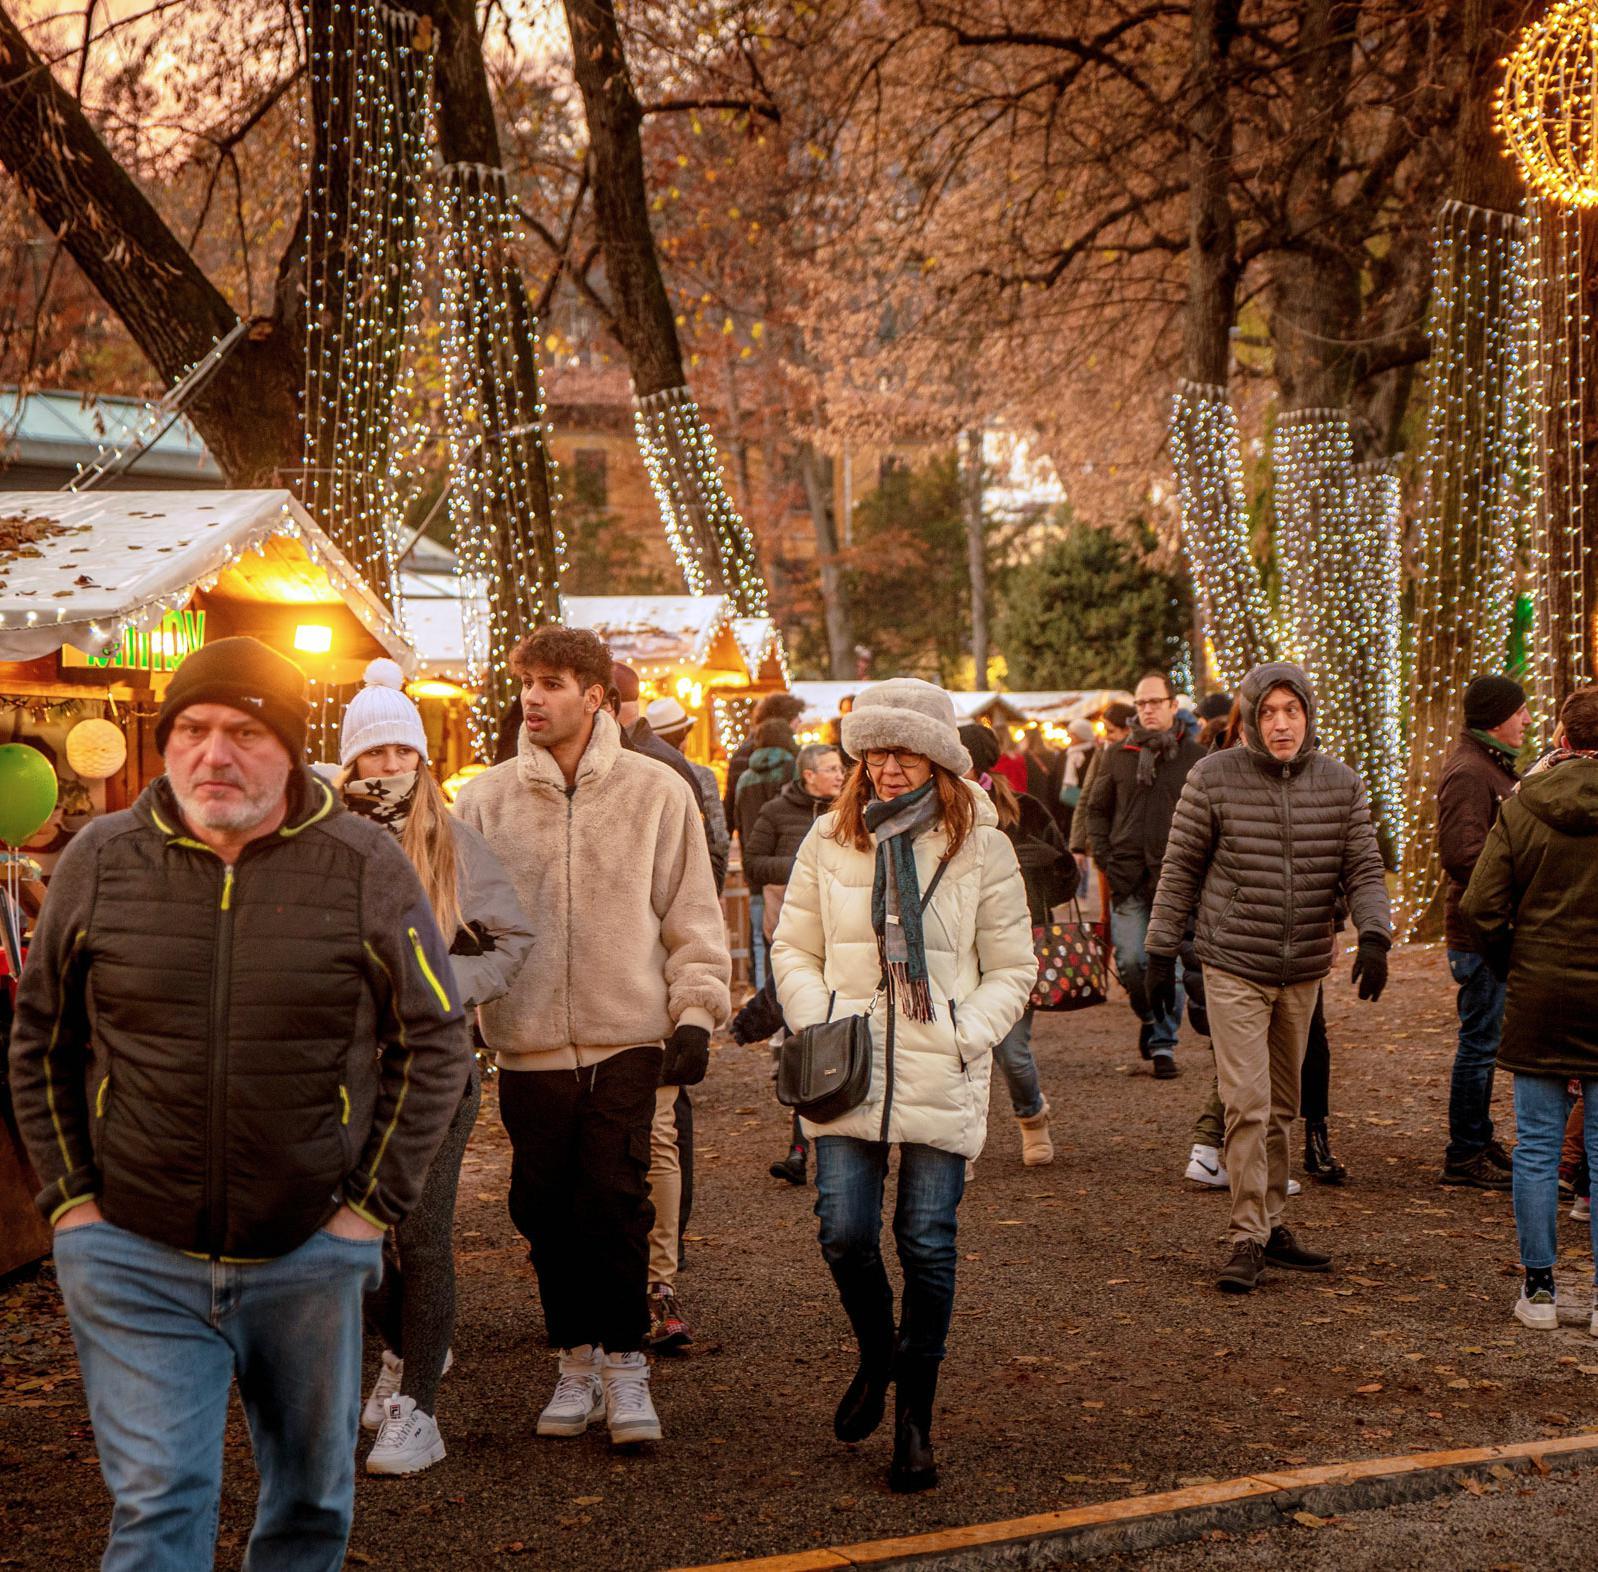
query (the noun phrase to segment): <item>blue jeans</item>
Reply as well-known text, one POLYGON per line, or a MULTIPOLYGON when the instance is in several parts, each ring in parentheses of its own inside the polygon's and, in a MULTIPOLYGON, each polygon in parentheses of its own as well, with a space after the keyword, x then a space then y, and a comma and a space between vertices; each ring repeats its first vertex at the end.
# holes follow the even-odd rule
MULTIPOLYGON (((1553 1268, 1558 1256, 1557 1229, 1559 1212, 1558 1163, 1571 1104, 1566 1077, 1517 1074, 1513 1077, 1517 1141, 1514 1153, 1512 1198, 1522 1263, 1528 1269, 1553 1268)), ((1590 1167, 1598 1166, 1598 1078, 1583 1080, 1585 1147, 1590 1167)), ((1590 1225, 1594 1259, 1598 1263, 1598 1218, 1596 1214, 1590 1225)))
MULTIPOLYGON (((896 1345, 899 1353, 941 1361, 953 1312, 956 1270, 956 1214, 965 1183, 966 1159, 927 1144, 901 1144, 893 1229, 905 1283, 896 1345)), ((814 1143, 821 1250, 843 1294, 855 1293, 867 1282, 876 1293, 891 1295, 880 1251, 883 1195, 891 1144, 849 1137, 819 1136, 814 1143)))
POLYGON ((102 1473, 115 1505, 101 1572, 198 1572, 212 1566, 220 1502, 223 1439, 231 1384, 236 1377, 260 1477, 256 1519, 243 1562, 245 1572, 335 1572, 343 1566, 353 1512, 355 1451, 361 1402, 361 1295, 376 1286, 381 1272, 381 1241, 350 1241, 320 1231, 285 1257, 257 1264, 232 1265, 197 1259, 103 1221, 56 1232, 53 1251, 78 1353, 102 1473))
POLYGON ((1174 1056, 1185 999, 1181 978, 1183 968, 1179 966, 1174 1012, 1156 1016, 1149 1006, 1146 987, 1146 938, 1151 912, 1150 897, 1135 895, 1113 901, 1111 909, 1111 932, 1118 974, 1140 1021, 1151 1028, 1149 1047, 1152 1053, 1174 1056))
POLYGON ((1447 953, 1450 970, 1458 987, 1457 1006, 1459 1021, 1458 1042, 1452 1071, 1449 1104, 1449 1139, 1444 1160, 1451 1164, 1465 1163, 1480 1154, 1493 1138, 1494 1128, 1490 1113, 1496 1058, 1500 1040, 1507 987, 1493 973, 1482 955, 1450 949, 1447 953))
POLYGON ((992 1051, 1006 1082, 1016 1118, 1030 1118, 1042 1112, 1044 1104, 1036 1063, 1031 1047, 1033 1008, 1028 1006, 1021 1017, 992 1051))
POLYGON ((763 887, 757 890, 751 890, 749 899, 750 941, 752 986, 757 990, 763 987, 768 965, 767 947, 763 931, 764 909, 763 887))

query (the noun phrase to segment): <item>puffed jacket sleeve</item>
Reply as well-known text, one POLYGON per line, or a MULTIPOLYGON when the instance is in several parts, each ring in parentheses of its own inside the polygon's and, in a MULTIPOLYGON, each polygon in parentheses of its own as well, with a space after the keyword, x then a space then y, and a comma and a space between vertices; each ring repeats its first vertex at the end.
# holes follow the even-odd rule
POLYGON ((832 1000, 825 979, 825 933, 822 915, 819 870, 821 835, 811 832, 798 850, 786 889, 781 914, 772 942, 770 959, 784 1019, 793 1032, 826 1020, 832 1000))
POLYGON ((1024 882, 1011 841, 1001 830, 985 826, 972 832, 982 840, 982 873, 975 934, 980 983, 960 1004, 957 1043, 962 1059, 968 1063, 991 1050, 1021 1018, 1037 979, 1038 967, 1024 882))
POLYGON ((534 943, 532 928, 507 874, 482 834, 456 817, 450 821, 456 847, 462 930, 451 945, 451 965, 466 1009, 473 1009, 507 993, 534 943))

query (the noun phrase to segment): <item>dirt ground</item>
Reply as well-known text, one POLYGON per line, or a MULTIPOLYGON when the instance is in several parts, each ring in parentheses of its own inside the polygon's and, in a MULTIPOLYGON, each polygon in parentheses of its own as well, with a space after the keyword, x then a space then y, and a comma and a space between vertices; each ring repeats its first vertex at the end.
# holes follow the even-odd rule
MULTIPOLYGON (((723 1045, 698 1093, 698 1191, 680 1288, 699 1339, 691 1355, 659 1362, 654 1386, 668 1439, 641 1457, 615 1458, 599 1432, 571 1441, 537 1441, 531 1426, 554 1378, 524 1248, 505 1215, 508 1150, 490 1094, 465 1164, 457 1228, 462 1313, 438 1414, 449 1458, 408 1481, 360 1480, 351 1565, 651 1569, 841 1543, 1037 1512, 1281 1466, 1563 1435, 1598 1421, 1598 1345, 1579 1324, 1536 1335, 1512 1321, 1517 1254, 1508 1196, 1439 1188, 1452 1034, 1452 992, 1439 951, 1395 954, 1391 990, 1376 1007, 1355 1000, 1343 962, 1328 987, 1335 1148, 1352 1169, 1345 1189, 1308 1185, 1289 1213, 1306 1240, 1336 1252, 1334 1277, 1271 1276, 1254 1296, 1233 1300, 1213 1290, 1227 1201, 1180 1179, 1210 1065, 1201 1041, 1184 1045, 1182 1079, 1156 1083, 1139 1060, 1124 1004, 1038 1019, 1035 1039, 1061 1154, 1052 1168, 1024 1170, 1006 1099, 995 1096, 989 1143, 962 1205, 960 1289, 936 1427, 945 1485, 922 1498, 887 1492, 888 1429, 856 1448, 832 1440, 829 1415, 852 1369, 845 1323, 816 1249, 812 1197, 767 1178, 765 1165, 784 1148, 784 1120, 771 1095, 767 1052, 723 1045)), ((53 1274, 0 1285, 0 1567, 77 1568, 95 1564, 108 1513, 53 1274)), ((238 1566, 256 1486, 238 1413, 230 1430, 219 1566, 238 1566)), ((1584 1225, 1563 1221, 1564 1279, 1584 1308, 1592 1274, 1584 1225)), ((1497 1096, 1502 1126, 1511 1124, 1507 1077, 1497 1096)), ((1225 1546, 1213 1545, 1207 1565, 1227 1565, 1225 1546)))

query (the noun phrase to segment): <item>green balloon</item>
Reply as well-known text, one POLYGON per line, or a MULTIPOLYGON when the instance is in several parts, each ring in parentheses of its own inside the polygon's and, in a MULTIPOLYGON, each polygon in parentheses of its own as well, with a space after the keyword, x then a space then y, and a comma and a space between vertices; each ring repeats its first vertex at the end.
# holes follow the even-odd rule
POLYGON ((0 841, 15 848, 31 837, 46 823, 58 802, 58 783, 54 770, 41 752, 26 745, 13 743, 0 746, 0 841))

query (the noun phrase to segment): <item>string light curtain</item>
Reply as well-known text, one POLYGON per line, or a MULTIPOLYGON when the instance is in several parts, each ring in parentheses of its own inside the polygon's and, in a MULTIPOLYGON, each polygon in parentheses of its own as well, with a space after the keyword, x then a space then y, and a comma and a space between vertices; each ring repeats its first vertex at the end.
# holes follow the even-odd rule
POLYGON ((309 109, 300 126, 306 200, 302 270, 305 333, 304 448, 300 496, 370 585, 389 605, 397 604, 395 553, 400 527, 395 450, 395 403, 415 302, 422 186, 430 143, 433 59, 414 14, 370 0, 301 0, 305 28, 309 109))
POLYGON ((1436 845, 1436 791, 1445 757, 1462 723, 1462 695, 1472 676, 1505 668, 1515 603, 1517 555, 1532 510, 1533 460, 1527 365, 1531 256, 1526 222, 1521 215, 1451 201, 1441 208, 1434 228, 1428 410, 1422 491, 1414 531, 1414 645, 1408 693, 1408 740, 1397 922, 1401 937, 1411 936, 1439 912, 1444 880, 1436 845))
POLYGON ((1173 399, 1170 427, 1183 537, 1201 613, 1209 660, 1222 687, 1234 691, 1252 665, 1274 658, 1277 637, 1250 541, 1249 513, 1243 481, 1238 425, 1225 388, 1182 380, 1173 399))
POLYGON ((468 668, 481 696, 472 708, 474 747, 487 758, 499 716, 516 690, 507 660, 514 643, 538 625, 561 620, 560 578, 565 566, 564 542, 554 514, 559 500, 537 355, 538 329, 515 253, 518 216, 503 168, 455 163, 439 172, 439 214, 444 243, 442 333, 449 468, 449 505, 466 634, 468 668))

